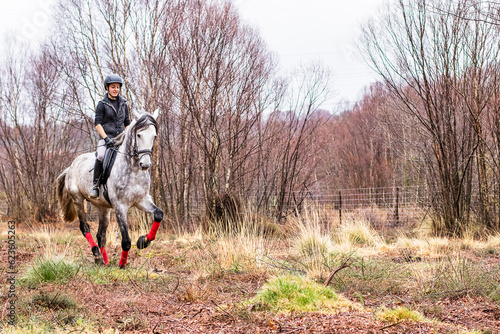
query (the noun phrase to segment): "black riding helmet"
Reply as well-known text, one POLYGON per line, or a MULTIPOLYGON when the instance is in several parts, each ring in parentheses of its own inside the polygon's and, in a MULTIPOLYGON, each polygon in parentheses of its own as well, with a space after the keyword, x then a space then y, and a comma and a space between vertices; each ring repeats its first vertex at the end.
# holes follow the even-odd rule
POLYGON ((107 76, 106 77, 104 80, 104 86, 107 91, 109 84, 114 83, 119 83, 121 88, 123 84, 123 80, 119 75, 115 74, 111 74, 107 76))

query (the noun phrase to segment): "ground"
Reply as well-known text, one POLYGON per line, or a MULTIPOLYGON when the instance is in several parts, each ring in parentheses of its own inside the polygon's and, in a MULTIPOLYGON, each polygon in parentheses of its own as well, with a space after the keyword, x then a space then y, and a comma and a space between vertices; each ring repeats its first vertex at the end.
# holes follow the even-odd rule
MULTIPOLYGON (((17 327, 7 326, 5 307, 0 318, 4 332, 160 333, 500 333, 500 305, 498 301, 471 289, 435 292, 425 295, 393 288, 378 293, 376 288, 359 289, 356 285, 344 286, 339 293, 360 307, 356 310, 334 314, 322 312, 272 312, 268 310, 255 310, 251 301, 255 294, 270 277, 277 274, 275 268, 250 270, 243 263, 236 268, 220 265, 224 258, 212 248, 205 248, 210 242, 169 235, 164 230, 153 248, 141 251, 131 249, 128 269, 120 270, 116 268, 120 249, 108 248, 112 268, 96 269, 85 239, 72 226, 53 230, 42 229, 41 233, 34 233, 33 226, 18 228, 16 264, 20 270, 16 286, 18 321, 17 327), (32 284, 26 283, 25 274, 37 257, 48 251, 48 247, 55 248, 79 265, 67 280, 32 284), (425 321, 402 320, 390 323, 381 321, 375 312, 382 306, 389 308, 404 307, 418 311, 426 317, 425 321), (64 296, 75 304, 70 306, 58 301, 64 296), (34 328, 30 323, 38 323, 34 328)), ((477 252, 470 252, 470 257, 477 261, 484 261, 492 268, 499 268, 500 255, 494 251, 478 258, 477 252)), ((3 234, 4 239, 0 245, 3 277, 7 271, 7 238, 3 234)), ((385 252, 385 257, 392 254, 389 264, 399 265, 401 252, 385 252)), ((2 288, 0 296, 3 305, 8 305, 7 288, 2 288)))

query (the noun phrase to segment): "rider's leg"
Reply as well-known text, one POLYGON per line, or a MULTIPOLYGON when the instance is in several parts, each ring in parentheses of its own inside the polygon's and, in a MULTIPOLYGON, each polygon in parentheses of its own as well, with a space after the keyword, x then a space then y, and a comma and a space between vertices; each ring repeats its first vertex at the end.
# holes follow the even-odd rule
POLYGON ((92 198, 98 198, 99 196, 99 180, 103 170, 103 162, 104 156, 106 149, 105 143, 103 139, 101 139, 98 144, 98 146, 96 154, 96 159, 94 167, 93 182, 93 187, 90 193, 89 197, 92 198))

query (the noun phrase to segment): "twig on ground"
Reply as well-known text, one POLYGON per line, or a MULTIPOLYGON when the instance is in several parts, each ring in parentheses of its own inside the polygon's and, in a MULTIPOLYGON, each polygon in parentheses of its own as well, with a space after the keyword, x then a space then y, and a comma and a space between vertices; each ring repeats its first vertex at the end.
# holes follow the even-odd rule
POLYGON ((236 320, 233 315, 232 315, 228 312, 220 307, 215 301, 211 300, 212 303, 220 310, 229 316, 234 320, 236 320))
POLYGON ((379 330, 383 330, 394 326, 398 325, 404 321, 399 321, 399 322, 392 324, 386 326, 379 329, 379 330))
MULTIPOLYGON (((178 288, 180 284, 180 279, 178 275, 173 272, 165 272, 165 274, 174 275, 177 280, 176 284, 174 288, 170 293, 174 293, 178 288)), ((167 283, 162 275, 160 275, 160 272, 158 272, 159 276, 162 280, 162 281, 166 286, 167 284, 167 283)))
POLYGON ((50 302, 49 301, 48 307, 50 308, 52 305, 54 301, 58 296, 60 292, 57 292, 50 302))
POLYGON ((195 314, 191 316, 191 320, 192 319, 202 312, 204 309, 205 308, 200 308, 200 310, 195 313, 195 314))
POLYGON ((79 265, 77 270, 74 275, 73 275, 68 279, 71 280, 79 273, 81 266, 82 265, 79 265))
POLYGON ((343 262, 332 272, 327 280, 324 285, 325 285, 326 288, 330 283, 336 273, 345 268, 346 268, 350 267, 352 260, 352 258, 350 257, 346 257, 343 262))
MULTIPOLYGON (((59 319, 57 319, 57 318, 53 311, 49 308, 49 312, 50 311, 53 318, 59 325, 59 326, 64 327, 62 323, 61 323, 59 319)), ((50 305, 49 306, 50 308, 50 305)))
POLYGON ((294 268, 292 268, 286 265, 285 264, 273 259, 268 256, 265 256, 272 262, 263 261, 265 260, 259 260, 262 262, 274 268, 291 271, 296 272, 298 272, 302 274, 306 274, 306 272, 302 270, 294 268))
POLYGON ((386 297, 393 297, 404 303, 406 303, 406 301, 402 298, 398 296, 394 295, 389 295, 386 297))
POLYGON ((450 293, 460 293, 467 292, 471 291, 471 289, 465 288, 464 289, 456 290, 449 290, 432 294, 425 296, 427 298, 442 295, 450 293))
POLYGON ((129 279, 129 280, 139 293, 144 294, 144 293, 131 277, 127 274, 127 275, 129 279))

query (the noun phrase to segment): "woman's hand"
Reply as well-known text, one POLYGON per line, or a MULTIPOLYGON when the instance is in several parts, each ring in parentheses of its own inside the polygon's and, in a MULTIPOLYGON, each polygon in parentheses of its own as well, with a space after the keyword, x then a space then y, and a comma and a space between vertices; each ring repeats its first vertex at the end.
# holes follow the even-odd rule
POLYGON ((106 136, 104 139, 105 143, 108 148, 114 147, 115 145, 114 141, 110 138, 106 136))

